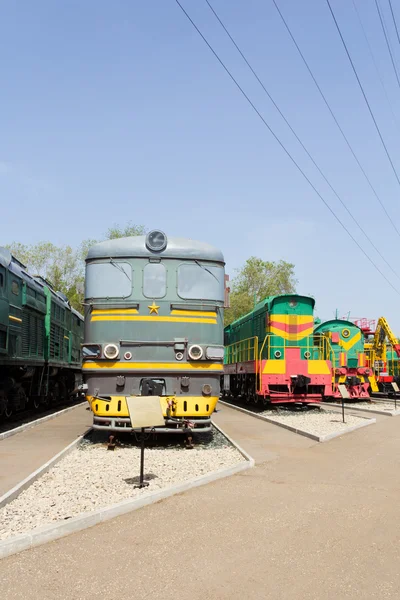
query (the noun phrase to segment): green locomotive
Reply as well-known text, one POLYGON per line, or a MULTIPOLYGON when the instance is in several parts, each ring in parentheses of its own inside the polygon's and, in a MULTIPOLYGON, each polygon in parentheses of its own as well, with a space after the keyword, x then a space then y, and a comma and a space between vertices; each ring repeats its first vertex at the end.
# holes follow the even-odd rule
POLYGON ((83 317, 69 305, 67 298, 61 293, 54 291, 51 285, 40 277, 32 277, 21 263, 5 248, 0 247, 0 418, 8 418, 14 413, 29 407, 39 408, 40 405, 48 405, 60 400, 67 400, 80 383, 81 373, 81 343, 83 339, 83 317))
POLYGON ((364 339, 361 329, 355 323, 341 319, 334 319, 318 324, 315 330, 315 334, 325 335, 329 341, 334 354, 332 378, 332 383, 333 387, 332 392, 333 397, 338 399, 342 398, 339 385, 345 385, 351 399, 357 399, 369 398, 369 387, 374 384, 372 380, 373 376, 372 370, 368 365, 364 345, 364 339))
POLYGON ((314 308, 315 302, 314 298, 293 294, 286 294, 267 298, 256 305, 252 311, 235 321, 225 328, 225 351, 223 393, 242 398, 249 403, 318 403, 326 396, 332 395, 331 375, 332 361, 332 352, 328 340, 323 336, 314 335, 314 308))

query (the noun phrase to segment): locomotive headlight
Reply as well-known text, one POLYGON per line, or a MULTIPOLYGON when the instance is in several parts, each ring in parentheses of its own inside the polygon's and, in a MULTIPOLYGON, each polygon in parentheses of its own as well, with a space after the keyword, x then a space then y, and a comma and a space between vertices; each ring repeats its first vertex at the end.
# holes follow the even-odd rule
POLYGON ((206 356, 208 359, 215 360, 222 360, 224 357, 224 347, 218 346, 211 346, 206 348, 206 356))
POLYGON ((109 359, 115 359, 118 357, 119 353, 119 349, 117 345, 113 344, 107 344, 104 348, 104 356, 109 359))
POLYGON ((188 351, 189 357, 193 360, 198 360, 202 358, 203 354, 203 350, 200 346, 196 345, 193 345, 189 347, 188 351))

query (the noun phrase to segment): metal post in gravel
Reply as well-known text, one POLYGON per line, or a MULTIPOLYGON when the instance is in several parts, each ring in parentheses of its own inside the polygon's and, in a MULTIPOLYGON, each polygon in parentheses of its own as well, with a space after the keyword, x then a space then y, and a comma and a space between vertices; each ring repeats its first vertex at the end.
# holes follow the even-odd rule
POLYGON ((140 470, 140 475, 139 484, 133 487, 136 488, 142 489, 141 488, 149 486, 149 482, 144 481, 144 457, 145 443, 146 437, 145 432, 145 428, 142 427, 140 436, 141 444, 140 470))
POLYGON ((341 395, 342 405, 342 415, 343 423, 345 423, 345 418, 344 403, 344 399, 350 399, 349 391, 348 391, 347 387, 343 384, 339 384, 338 387, 339 391, 341 395))
POLYGON ((139 483, 136 487, 141 488, 146 487, 150 484, 144 481, 144 458, 145 440, 149 438, 155 427, 165 426, 165 423, 160 402, 160 397, 155 395, 145 395, 147 396, 128 397, 126 398, 128 410, 131 422, 132 430, 138 440, 135 430, 140 428, 141 432, 139 436, 141 443, 140 476, 139 483), (145 428, 151 428, 149 433, 146 438, 145 428))

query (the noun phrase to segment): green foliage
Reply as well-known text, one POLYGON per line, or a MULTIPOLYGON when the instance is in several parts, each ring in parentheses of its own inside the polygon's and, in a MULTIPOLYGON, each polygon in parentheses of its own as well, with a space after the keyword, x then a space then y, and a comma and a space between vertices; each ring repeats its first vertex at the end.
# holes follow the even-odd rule
POLYGON ((242 268, 237 271, 237 275, 233 280, 231 286, 230 302, 231 308, 225 311, 225 325, 227 325, 253 309, 255 304, 267 297, 287 293, 294 293, 297 282, 294 276, 294 265, 286 262, 282 260, 278 262, 262 261, 264 260, 254 257, 250 257, 242 268))
POLYGON ((100 241, 146 234, 146 229, 142 226, 137 226, 129 223, 124 227, 116 225, 108 229, 102 240, 88 239, 83 241, 77 250, 68 245, 62 246, 56 246, 50 242, 41 242, 31 245, 26 245, 19 242, 14 242, 7 247, 14 256, 27 267, 30 273, 34 275, 40 275, 50 282, 55 290, 63 292, 76 310, 82 311, 82 307, 84 288, 84 271, 85 261, 89 248, 100 241))
POLYGON ((108 229, 106 234, 105 239, 114 239, 126 237, 145 235, 147 231, 145 227, 141 225, 139 226, 133 224, 130 221, 125 227, 121 227, 117 225, 112 226, 108 229))

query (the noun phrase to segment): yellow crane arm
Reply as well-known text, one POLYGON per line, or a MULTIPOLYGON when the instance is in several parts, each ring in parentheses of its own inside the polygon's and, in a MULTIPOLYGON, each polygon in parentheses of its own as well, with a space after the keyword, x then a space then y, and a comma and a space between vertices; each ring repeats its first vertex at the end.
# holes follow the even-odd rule
POLYGON ((400 345, 397 339, 394 335, 387 321, 384 317, 380 317, 377 324, 374 336, 374 347, 375 351, 382 350, 386 337, 396 353, 399 358, 400 356, 400 345))

